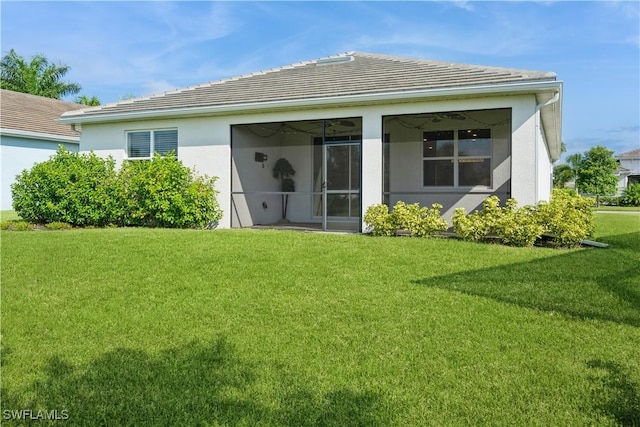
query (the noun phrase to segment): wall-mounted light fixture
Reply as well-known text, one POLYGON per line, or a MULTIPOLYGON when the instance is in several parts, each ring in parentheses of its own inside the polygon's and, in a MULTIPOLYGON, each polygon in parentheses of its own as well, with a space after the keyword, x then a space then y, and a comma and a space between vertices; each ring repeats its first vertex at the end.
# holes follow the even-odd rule
POLYGON ((255 152, 255 154, 254 158, 256 162, 258 162, 262 163, 262 167, 264 168, 264 162, 266 162, 268 158, 268 157, 266 154, 258 152, 255 152))

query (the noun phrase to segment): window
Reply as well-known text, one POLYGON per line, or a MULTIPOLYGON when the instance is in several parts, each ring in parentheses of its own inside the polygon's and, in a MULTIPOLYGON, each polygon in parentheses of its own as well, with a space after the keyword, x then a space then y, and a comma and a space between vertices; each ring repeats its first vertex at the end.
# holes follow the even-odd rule
POLYGON ((491 186, 491 129, 466 129, 455 131, 451 130, 443 131, 431 131, 423 133, 423 186, 428 187, 458 187, 491 186))
POLYGON ((152 157, 152 154, 156 152, 163 156, 172 151, 177 155, 178 148, 177 129, 171 130, 134 131, 127 133, 127 154, 128 158, 139 159, 148 159, 152 157))

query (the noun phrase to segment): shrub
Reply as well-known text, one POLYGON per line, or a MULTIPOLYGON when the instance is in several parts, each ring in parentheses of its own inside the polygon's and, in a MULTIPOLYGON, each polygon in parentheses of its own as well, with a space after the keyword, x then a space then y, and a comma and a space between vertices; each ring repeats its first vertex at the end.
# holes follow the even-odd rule
POLYGON ((368 207, 364 217, 364 222, 370 226, 372 235, 377 236, 392 236, 396 234, 397 226, 394 221, 394 219, 389 212, 388 206, 385 204, 377 204, 368 207))
POLYGON ((412 236, 424 237, 436 234, 447 229, 448 225, 445 219, 441 219, 440 210, 443 206, 439 204, 433 204, 431 209, 424 207, 420 207, 418 203, 408 204, 399 200, 394 206, 392 214, 392 222, 400 229, 408 230, 412 236))
POLYGON ((554 243, 560 246, 567 247, 573 247, 577 246, 587 237, 593 232, 594 225, 593 220, 592 206, 594 205, 594 199, 583 197, 570 192, 559 189, 553 189, 552 198, 550 202, 540 202, 536 207, 536 215, 538 219, 538 223, 544 227, 544 232, 550 235, 554 243))
POLYGON ((505 207, 501 212, 500 217, 494 228, 497 235, 504 244, 523 247, 532 246, 542 234, 545 228, 539 223, 535 208, 531 206, 525 206, 519 209, 516 199, 508 199, 505 207))
POLYGON ((193 171, 182 164, 172 152, 163 157, 157 154, 149 161, 130 160, 124 162, 119 174, 120 185, 119 189, 122 202, 122 216, 119 220, 126 225, 133 225, 186 228, 195 227, 206 227, 218 222, 222 215, 216 197, 217 192, 214 187, 215 178, 203 177, 196 177, 193 171))
POLYGON ((52 224, 48 228, 60 229, 62 223, 79 226, 136 225, 170 227, 205 227, 217 223, 222 215, 216 197, 217 192, 214 187, 215 178, 195 177, 194 172, 181 164, 173 153, 163 158, 157 155, 150 161, 125 161, 120 172, 116 172, 114 160, 101 158, 92 153, 81 154, 70 152, 61 147, 50 160, 37 164, 30 170, 23 171, 12 185, 13 207, 19 216, 30 222, 52 224))
POLYGON ((70 224, 62 222, 50 222, 52 223, 45 224, 45 228, 49 229, 50 230, 66 230, 74 228, 70 224))
POLYGON ((371 205, 365 213, 364 222, 370 226, 372 235, 377 236, 391 236, 396 235, 399 230, 406 230, 413 236, 424 237, 431 236, 447 229, 448 225, 446 220, 442 219, 440 213, 441 205, 437 204, 433 204, 431 208, 424 207, 420 207, 418 203, 408 204, 402 201, 398 201, 394 206, 393 210, 390 214, 387 204, 371 205))
POLYGON ((0 230, 17 231, 30 231, 35 230, 35 226, 25 221, 4 220, 0 222, 0 230))
POLYGON ((631 183, 623 192, 621 198, 621 204, 627 206, 640 206, 640 183, 631 183))
POLYGON ((621 204, 621 200, 622 198, 618 196, 600 196, 600 205, 605 206, 618 206, 621 204))
POLYGON ((452 219, 454 232, 466 241, 479 241, 486 238, 491 234, 495 234, 495 228, 501 216, 501 209, 499 206, 499 198, 496 196, 490 196, 484 200, 482 210, 477 211, 467 215, 465 209, 461 207, 455 209, 454 214, 452 219))
POLYGON ((106 159, 98 157, 94 153, 82 154, 71 152, 60 146, 55 155, 47 161, 36 164, 32 169, 24 171, 16 177, 16 181, 11 185, 14 211, 26 221, 38 223, 63 222, 75 225, 102 225, 107 224, 117 208, 115 161, 110 158, 106 159))

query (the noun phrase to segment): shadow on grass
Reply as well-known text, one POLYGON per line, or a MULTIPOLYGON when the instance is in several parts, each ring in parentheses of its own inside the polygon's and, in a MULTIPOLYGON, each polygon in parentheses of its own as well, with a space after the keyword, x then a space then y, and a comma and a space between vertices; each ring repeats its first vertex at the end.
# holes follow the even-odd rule
POLYGON ((637 249, 640 245, 640 232, 606 238, 613 245, 606 249, 587 249, 563 252, 559 250, 557 255, 547 258, 495 267, 415 280, 413 283, 492 299, 529 308, 560 313, 581 318, 590 318, 640 326, 640 264, 637 249))
MULTIPOLYGON (((190 425, 377 425, 376 420, 381 419, 380 425, 386 425, 388 420, 380 412, 381 398, 373 393, 339 389, 322 395, 314 393, 311 386, 297 378, 280 378, 278 384, 270 384, 274 390, 284 391, 283 395, 270 395, 269 399, 278 401, 277 405, 264 405, 252 392, 251 386, 258 380, 255 368, 239 359, 226 339, 219 339, 207 346, 192 343, 186 346, 164 351, 157 355, 150 355, 142 351, 126 349, 117 349, 106 353, 85 367, 76 368, 58 357, 50 360, 45 373, 45 379, 36 383, 22 396, 14 395, 2 390, 3 410, 31 410, 34 417, 40 411, 65 410, 68 415, 65 425, 89 426, 117 425, 122 426, 190 425), (295 399, 291 399, 290 384, 297 384, 295 399)), ((3 418, 3 425, 20 425, 25 422, 3 418)))
POLYGON ((637 385, 629 380, 630 377, 621 366, 613 362, 609 362, 598 360, 593 360, 587 363, 587 366, 599 374, 592 377, 594 383, 595 383, 593 399, 595 408, 604 415, 613 418, 620 426, 640 426, 640 391, 637 385))

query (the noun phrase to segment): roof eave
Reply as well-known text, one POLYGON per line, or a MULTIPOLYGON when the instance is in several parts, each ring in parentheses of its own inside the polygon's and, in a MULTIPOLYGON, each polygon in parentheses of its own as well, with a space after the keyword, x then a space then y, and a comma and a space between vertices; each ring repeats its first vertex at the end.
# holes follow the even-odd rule
POLYGON ((548 148, 551 161, 554 162, 558 160, 562 153, 562 104, 563 100, 562 93, 562 82, 559 80, 557 89, 549 94, 552 99, 557 94, 558 98, 556 102, 552 102, 541 107, 540 116, 542 123, 543 130, 545 134, 546 142, 548 148))
POLYGON ((216 115, 226 115, 236 113, 248 113, 253 112, 308 108, 317 108, 348 104, 364 104, 437 97, 453 97, 475 95, 507 94, 528 93, 542 91, 556 91, 561 90, 561 82, 554 80, 540 80, 524 82, 429 89, 369 93, 352 95, 341 95, 324 97, 278 100, 273 101, 253 102, 197 107, 188 107, 101 114, 78 114, 74 111, 65 113, 58 119, 57 123, 64 124, 105 123, 116 121, 127 121, 173 117, 216 115))
POLYGON ((64 143, 79 144, 79 136, 75 136, 55 135, 56 134, 37 132, 20 130, 14 129, 0 128, 0 134, 4 136, 44 140, 52 142, 59 142, 64 143))

